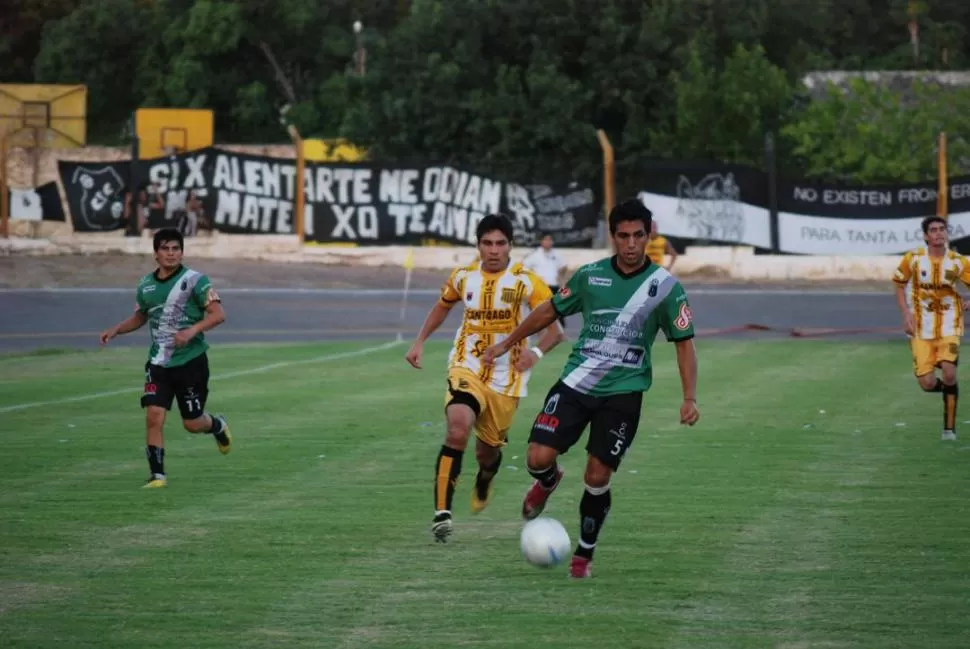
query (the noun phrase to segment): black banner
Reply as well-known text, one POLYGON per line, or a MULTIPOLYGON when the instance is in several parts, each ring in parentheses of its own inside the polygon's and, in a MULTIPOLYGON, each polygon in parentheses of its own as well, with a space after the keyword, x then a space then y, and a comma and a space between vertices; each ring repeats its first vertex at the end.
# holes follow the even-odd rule
POLYGON ((45 221, 63 222, 66 220, 56 182, 49 182, 38 187, 29 189, 8 189, 8 197, 9 215, 12 220, 45 221))
MULTIPOLYGON (((368 245, 419 244, 474 245, 476 224, 487 214, 502 211, 514 218, 516 245, 534 245, 548 232, 559 247, 591 247, 597 231, 598 206, 592 189, 577 183, 563 185, 507 183, 454 166, 404 166, 369 164, 340 164, 307 162, 305 172, 305 237, 308 242, 368 245)), ((140 162, 139 177, 147 180, 135 197, 150 229, 187 223, 185 214, 193 214, 193 224, 229 233, 286 234, 294 233, 295 161, 243 154, 212 148, 140 162)), ((87 163, 60 161, 59 170, 77 231, 113 230, 124 227, 129 162, 87 163)))

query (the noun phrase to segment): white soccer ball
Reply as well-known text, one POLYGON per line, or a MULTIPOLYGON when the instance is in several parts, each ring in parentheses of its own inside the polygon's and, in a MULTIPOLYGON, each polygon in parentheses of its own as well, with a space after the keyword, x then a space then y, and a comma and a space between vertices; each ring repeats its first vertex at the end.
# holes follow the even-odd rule
POLYGON ((526 561, 533 565, 544 567, 550 567, 558 564, 570 555, 571 547, 571 541, 567 531, 559 521, 551 518, 540 517, 525 523, 521 533, 521 550, 526 561))

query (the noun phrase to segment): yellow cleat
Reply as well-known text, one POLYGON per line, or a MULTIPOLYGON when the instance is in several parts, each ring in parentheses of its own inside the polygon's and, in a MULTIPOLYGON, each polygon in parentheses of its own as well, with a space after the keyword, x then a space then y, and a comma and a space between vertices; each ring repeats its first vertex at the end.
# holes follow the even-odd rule
POLYGON ((493 495, 494 483, 494 478, 488 482, 484 498, 480 495, 479 482, 476 478, 476 483, 473 487, 472 492, 472 499, 471 508, 473 513, 479 513, 487 507, 493 495))
POLYGON ((231 451, 232 443, 232 437, 228 423, 225 417, 221 415, 217 415, 215 416, 221 420, 223 427, 223 431, 218 435, 214 435, 219 452, 223 454, 227 454, 231 451), (223 441, 219 440, 223 437, 223 441))
POLYGON ((148 489, 163 488, 167 486, 167 482, 166 478, 162 477, 153 477, 148 479, 142 488, 148 489))

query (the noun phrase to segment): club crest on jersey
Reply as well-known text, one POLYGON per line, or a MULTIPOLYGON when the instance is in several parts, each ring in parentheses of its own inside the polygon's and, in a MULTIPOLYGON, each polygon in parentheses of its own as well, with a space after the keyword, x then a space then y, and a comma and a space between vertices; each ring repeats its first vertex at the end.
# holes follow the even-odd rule
POLYGON ((691 310, 686 302, 681 304, 678 316, 674 322, 675 327, 681 330, 685 330, 688 329, 692 321, 692 314, 691 310))
POLYGON ((514 304, 516 300, 516 288, 502 288, 501 300, 508 304, 514 304))
POLYGON ((571 294, 571 291, 568 286, 563 286, 559 291, 559 295, 564 298, 568 298, 571 294))
POLYGON ((650 283, 648 291, 648 297, 655 297, 657 294, 659 286, 659 282, 657 279, 653 279, 650 283))
POLYGON ((473 292, 469 291, 470 292, 467 292, 465 297, 467 302, 469 302, 473 301, 473 296, 474 296, 473 292))

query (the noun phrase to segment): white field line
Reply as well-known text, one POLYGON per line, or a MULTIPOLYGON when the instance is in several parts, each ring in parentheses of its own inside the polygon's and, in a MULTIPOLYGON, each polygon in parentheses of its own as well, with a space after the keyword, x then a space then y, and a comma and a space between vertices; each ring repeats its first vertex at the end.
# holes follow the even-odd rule
MULTIPOLYGON (((324 355, 306 359, 279 362, 248 369, 235 371, 213 376, 211 380, 220 380, 262 373, 281 368, 309 364, 321 363, 366 355, 377 352, 387 350, 403 343, 400 339, 379 345, 345 352, 324 355)), ((107 397, 140 392, 143 387, 98 392, 46 401, 30 402, 0 407, 0 413, 8 413, 37 407, 50 406, 87 401, 107 397)))

